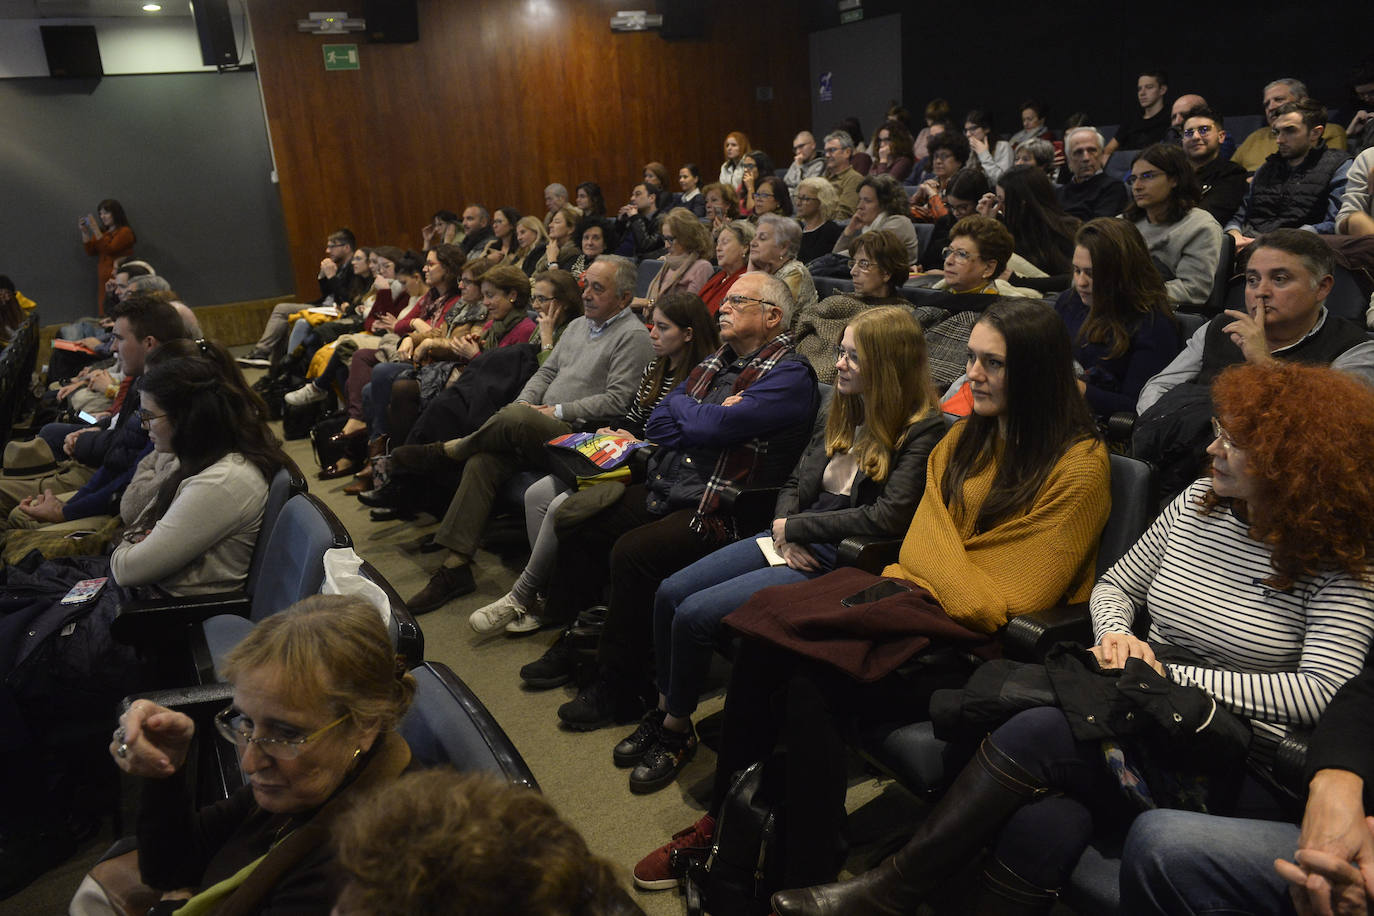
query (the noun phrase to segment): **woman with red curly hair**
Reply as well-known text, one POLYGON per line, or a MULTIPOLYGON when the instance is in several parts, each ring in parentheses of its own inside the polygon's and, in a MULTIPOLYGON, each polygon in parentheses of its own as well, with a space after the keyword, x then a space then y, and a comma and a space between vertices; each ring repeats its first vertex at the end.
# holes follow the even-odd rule
MULTIPOLYGON (((1323 367, 1280 362, 1230 367, 1216 379, 1212 473, 1175 498, 1135 546, 1099 580, 1089 600, 1097 643, 1087 664, 1154 695, 1169 695, 1179 684, 1201 689, 1198 734, 1214 732, 1228 711, 1248 721, 1250 762, 1264 765, 1288 729, 1313 727, 1336 689, 1360 672, 1374 635, 1374 491, 1365 466, 1374 449, 1374 391, 1349 375, 1323 367), (1147 611, 1143 640, 1134 633, 1147 611)), ((1019 711, 992 732, 903 850, 853 881, 773 895, 778 915, 910 911, 983 847, 992 846, 983 874, 979 912, 1002 912, 1016 900, 1018 913, 1048 912, 1098 824, 1127 823, 1144 808, 1205 806, 1212 813, 1287 821, 1284 804, 1246 767, 1207 777, 1178 764, 1176 741, 1167 748, 1160 732, 1103 732, 1120 724, 1121 707, 1112 708, 1117 722, 1072 719, 1057 705, 1019 711)))

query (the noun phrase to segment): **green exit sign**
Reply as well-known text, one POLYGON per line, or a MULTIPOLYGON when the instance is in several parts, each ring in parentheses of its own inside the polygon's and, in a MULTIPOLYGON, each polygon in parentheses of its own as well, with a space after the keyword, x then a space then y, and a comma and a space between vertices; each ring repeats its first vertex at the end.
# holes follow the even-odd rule
POLYGON ((360 65, 357 44, 326 44, 322 46, 326 71, 353 70, 360 70, 360 65))
POLYGON ((841 24, 846 24, 858 21, 863 19, 864 13, 863 8, 856 8, 843 11, 840 15, 840 20, 841 24))

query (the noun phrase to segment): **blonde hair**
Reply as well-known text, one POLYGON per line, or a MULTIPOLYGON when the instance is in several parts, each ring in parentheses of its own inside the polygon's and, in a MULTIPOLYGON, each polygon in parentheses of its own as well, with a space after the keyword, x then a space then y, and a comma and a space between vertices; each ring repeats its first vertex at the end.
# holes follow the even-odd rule
POLYGON ((518 913, 533 916, 579 916, 610 912, 621 894, 612 865, 592 854, 582 836, 561 818, 549 802, 533 790, 508 784, 491 775, 433 769, 408 774, 360 801, 334 828, 339 863, 350 879, 338 902, 339 913, 378 916, 453 913, 518 913))
POLYGON ((518 222, 516 228, 525 228, 536 233, 537 239, 528 246, 521 246, 514 250, 508 263, 515 263, 540 245, 547 245, 548 240, 547 231, 541 218, 532 215, 523 217, 518 222))
POLYGON ((231 684, 247 672, 273 667, 289 680, 293 699, 310 704, 328 705, 339 715, 349 715, 355 730, 366 731, 375 728, 382 732, 394 729, 410 705, 417 684, 392 647, 387 629, 376 609, 358 597, 315 594, 261 621, 228 655, 219 673, 231 684))
POLYGON ((710 232, 692 212, 685 208, 680 207, 670 210, 663 220, 664 228, 669 229, 685 250, 701 258, 709 260, 714 253, 714 247, 710 232))
POLYGON ((881 484, 889 473, 893 451, 900 446, 906 427, 938 410, 938 397, 930 376, 926 338, 910 309, 899 306, 880 306, 863 311, 850 322, 864 385, 863 395, 832 394, 826 428, 826 455, 848 450, 854 454, 864 475, 881 484))
MULTIPOLYGON (((797 191, 806 191, 813 195, 817 198, 821 217, 827 221, 832 219, 838 206, 838 194, 834 187, 829 180, 819 177, 806 178, 798 184, 797 191)), ((795 206, 795 191, 794 193, 794 208, 795 206)))

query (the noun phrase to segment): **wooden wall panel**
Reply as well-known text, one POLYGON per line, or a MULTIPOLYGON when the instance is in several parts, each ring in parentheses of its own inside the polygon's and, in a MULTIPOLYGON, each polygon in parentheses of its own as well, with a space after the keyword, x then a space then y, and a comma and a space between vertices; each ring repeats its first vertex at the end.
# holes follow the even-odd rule
MULTIPOLYGON (((725 132, 738 128, 783 165, 789 157, 791 137, 808 118, 806 38, 792 2, 759 0, 750 6, 750 26, 738 25, 737 7, 723 0, 707 0, 708 32, 704 41, 666 42, 655 33, 611 33, 608 20, 624 0, 420 0, 420 43, 360 46, 361 70, 325 72, 320 44, 339 41, 297 32, 296 24, 313 6, 304 0, 247 0, 299 293, 312 296, 324 237, 333 226, 350 225, 362 242, 419 246, 419 230, 435 209, 509 205, 543 215, 542 188, 555 180, 571 188, 585 179, 600 182, 612 210, 625 201, 645 162, 661 159, 674 171, 684 161, 697 161, 706 180, 714 180, 725 132), (756 86, 771 86, 772 101, 755 101, 756 86)), ((360 16, 360 2, 334 4, 360 16)))

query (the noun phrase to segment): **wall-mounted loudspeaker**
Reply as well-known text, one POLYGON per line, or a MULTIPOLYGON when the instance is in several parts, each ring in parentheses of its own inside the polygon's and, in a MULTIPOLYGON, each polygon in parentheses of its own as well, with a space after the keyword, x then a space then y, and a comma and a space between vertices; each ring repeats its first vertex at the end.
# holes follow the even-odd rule
POLYGON ((58 78, 102 78, 103 72, 95 27, 91 25, 75 25, 71 26, 39 26, 51 77, 58 78))
POLYGON ((366 33, 370 41, 376 43, 406 43, 419 41, 417 0, 365 0, 362 13, 366 23, 366 33))
POLYGON ((207 66, 232 67, 239 65, 239 57, 228 0, 192 0, 191 5, 200 43, 203 64, 207 66))

